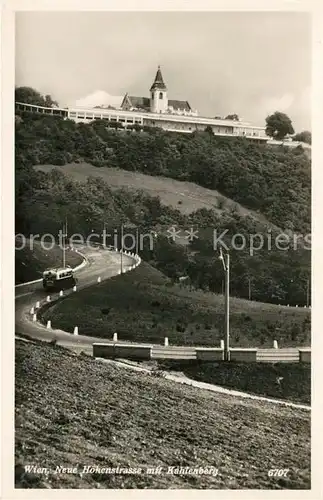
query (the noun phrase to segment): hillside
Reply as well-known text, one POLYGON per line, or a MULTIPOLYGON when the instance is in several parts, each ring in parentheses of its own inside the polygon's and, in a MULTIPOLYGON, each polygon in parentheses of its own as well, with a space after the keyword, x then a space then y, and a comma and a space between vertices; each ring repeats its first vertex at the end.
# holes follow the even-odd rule
POLYGON ((248 208, 257 211, 279 227, 297 232, 310 232, 310 208, 311 196, 310 161, 301 148, 282 147, 276 151, 270 146, 252 144, 242 138, 220 138, 205 132, 184 135, 167 133, 154 128, 138 132, 129 130, 125 132, 111 130, 103 119, 89 124, 77 124, 73 121, 21 112, 16 123, 16 140, 23 148, 18 148, 17 157, 28 159, 30 165, 48 164, 63 165, 73 162, 87 162, 100 167, 114 167, 155 176, 164 176, 179 180, 194 182, 204 187, 218 191, 223 195, 248 208))
MULTIPOLYGON (((220 345, 220 341, 223 337, 224 313, 224 297, 216 294, 192 290, 175 285, 161 273, 147 264, 143 262, 138 268, 130 273, 115 277, 97 286, 86 289, 61 301, 43 313, 43 321, 52 320, 52 327, 72 332, 75 325, 75 317, 77 317, 80 333, 91 336, 100 336, 111 339, 114 331, 118 332, 119 339, 162 344, 166 335, 169 339, 170 344, 181 345, 220 345)), ((230 303, 231 345, 235 346, 272 347, 275 338, 282 347, 310 345, 311 318, 309 309, 285 307, 244 300, 232 297, 230 303)))
POLYGON ((61 348, 37 343, 28 343, 18 340, 16 344, 16 403, 15 488, 84 488, 107 489, 113 488, 242 489, 310 489, 310 414, 300 409, 274 406, 268 403, 240 399, 196 389, 144 374, 129 372, 121 368, 97 362, 87 357, 75 355, 61 348), (96 473, 82 473, 83 465, 142 468, 142 473, 131 475, 96 473), (218 475, 200 475, 166 474, 168 466, 213 467, 218 468, 218 475), (77 473, 44 475, 25 473, 24 466, 35 463, 54 470, 58 464, 64 467, 77 467, 77 473), (268 470, 274 467, 290 469, 286 478, 268 477, 268 470), (146 474, 146 467, 163 466, 163 471, 157 475, 146 474))
POLYGON ((280 231, 252 216, 240 214, 235 208, 219 211, 203 208, 186 215, 179 210, 162 204, 159 198, 150 196, 142 190, 135 191, 124 188, 113 189, 102 179, 92 176, 81 182, 58 170, 54 169, 47 173, 37 171, 18 162, 16 173, 16 230, 24 234, 40 234, 49 233, 57 235, 66 216, 68 220, 69 234, 81 234, 85 239, 94 232, 98 235, 102 234, 104 223, 111 236, 105 243, 120 246, 120 223, 125 224, 126 232, 135 235, 137 226, 140 235, 146 235, 153 229, 159 234, 151 246, 147 236, 140 248, 141 257, 175 280, 181 275, 188 275, 195 288, 221 293, 223 278, 223 272, 213 245, 213 230, 227 233, 225 240, 230 248, 232 239, 237 233, 242 234, 247 243, 244 249, 232 250, 231 283, 232 295, 247 299, 250 284, 253 300, 294 305, 306 305, 309 295, 310 265, 310 252, 305 248, 293 249, 292 236, 289 250, 280 250, 273 246, 269 252, 266 246, 252 254, 250 250, 250 240, 253 234, 263 234, 264 242, 268 235, 279 237, 280 231), (181 248, 166 237, 168 228, 176 224, 184 230, 193 227, 199 230, 199 239, 191 244, 189 249, 181 248), (117 241, 113 240, 116 233, 117 241))
POLYGON ((90 176, 102 178, 112 189, 116 189, 125 188, 134 191, 142 190, 149 195, 153 197, 158 197, 163 205, 172 207, 187 215, 203 208, 207 209, 211 209, 220 214, 225 211, 229 211, 235 209, 239 215, 244 216, 248 215, 254 218, 263 224, 269 226, 274 226, 262 215, 244 207, 232 200, 220 194, 217 190, 213 190, 202 187, 193 182, 181 181, 161 176, 156 176, 114 168, 107 167, 103 168, 96 167, 88 163, 83 162, 81 163, 73 163, 58 167, 55 165, 36 165, 35 170, 48 173, 54 169, 58 169, 78 181, 83 182, 90 176))
MULTIPOLYGON (((111 130, 104 121, 99 120, 90 124, 80 124, 54 117, 21 113, 16 120, 16 230, 26 235, 50 233, 56 235, 63 221, 67 216, 70 233, 78 233, 85 237, 94 232, 100 235, 105 225, 110 233, 119 232, 122 223, 135 234, 135 226, 142 235, 152 231, 158 235, 150 249, 145 242, 140 249, 141 257, 176 282, 181 276, 188 276, 194 288, 220 294, 223 286, 223 271, 219 263, 214 241, 214 231, 226 232, 225 241, 231 249, 231 294, 237 297, 278 304, 303 306, 310 305, 310 162, 300 148, 273 148, 249 143, 243 139, 232 139, 215 137, 206 132, 194 133, 188 137, 156 130, 122 131, 111 130), (195 228, 199 231, 198 239, 186 248, 181 248, 165 238, 168 228, 177 226, 184 230, 195 228), (255 253, 249 244, 253 238, 263 239, 264 245, 255 253), (275 240, 288 238, 287 247, 267 244, 269 239, 275 240), (232 243, 237 236, 247 243, 235 250, 232 243), (51 165, 60 165, 60 170, 52 169, 51 165), (304 238, 309 240, 309 244, 305 247, 304 238), (74 171, 74 177, 66 173, 74 171)), ((121 245, 119 233, 117 244, 121 245)))

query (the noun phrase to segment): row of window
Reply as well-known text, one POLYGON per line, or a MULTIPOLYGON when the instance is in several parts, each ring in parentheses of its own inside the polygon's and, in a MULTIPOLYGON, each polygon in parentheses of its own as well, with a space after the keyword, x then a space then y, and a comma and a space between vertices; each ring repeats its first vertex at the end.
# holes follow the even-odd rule
POLYGON ((119 117, 121 118, 93 114, 95 115, 88 115, 90 114, 85 115, 84 113, 70 112, 69 116, 70 118, 83 119, 89 120, 98 119, 106 119, 112 122, 119 122, 127 124, 132 124, 136 123, 140 124, 141 123, 141 119, 136 119, 132 118, 130 119, 119 117))
POLYGON ((73 276, 72 272, 65 272, 61 273, 57 273, 57 279, 65 278, 67 277, 71 277, 73 276))
POLYGON ((60 109, 50 108, 46 108, 33 106, 33 107, 26 105, 20 104, 16 104, 16 108, 17 110, 26 111, 33 111, 37 113, 48 114, 60 116, 67 116, 67 111, 60 109))
MULTIPOLYGON (((138 118, 128 118, 105 116, 97 113, 91 115, 84 113, 73 111, 69 113, 69 118, 84 119, 89 120, 107 119, 112 122, 120 122, 126 124, 142 124, 142 119, 138 118)), ((192 127, 182 123, 167 123, 169 124, 152 122, 149 121, 148 125, 169 127, 180 130, 182 129, 191 131, 192 129, 204 129, 206 125, 204 124, 198 124, 192 127)), ((257 137, 261 136, 259 132, 242 130, 240 129, 233 132, 232 129, 217 127, 211 127, 215 133, 228 133, 236 135, 249 136, 251 135, 257 137)), ((67 111, 59 109, 32 108, 39 112, 63 116, 67 116, 67 111)), ((28 110, 31 108, 22 104, 16 104, 17 108, 23 110, 28 110)))

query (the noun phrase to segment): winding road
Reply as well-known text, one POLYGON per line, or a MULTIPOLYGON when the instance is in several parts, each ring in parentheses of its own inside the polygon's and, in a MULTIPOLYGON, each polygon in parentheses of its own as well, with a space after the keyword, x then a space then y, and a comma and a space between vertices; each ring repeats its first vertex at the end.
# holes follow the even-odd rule
MULTIPOLYGON (((39 301, 42 305, 46 300, 47 293, 43 290, 41 281, 16 286, 15 307, 15 334, 22 334, 39 340, 46 341, 56 340, 58 344, 71 348, 77 351, 83 350, 84 352, 92 354, 92 343, 97 342, 102 342, 102 338, 82 335, 77 336, 61 330, 48 329, 40 323, 32 321, 31 308, 39 301)), ((86 260, 85 266, 75 272, 78 282, 78 290, 97 284, 98 276, 103 281, 119 274, 121 266, 121 257, 120 253, 99 247, 82 248, 82 254, 86 260)), ((164 346, 150 343, 153 347, 152 354, 152 359, 196 359, 196 352, 195 347, 183 346, 164 346)), ((289 348, 267 349, 258 349, 257 356, 257 362, 299 362, 299 350, 295 348, 289 348)), ((135 258, 123 253, 122 260, 123 273, 129 271, 136 262, 135 258)), ((65 297, 75 292, 68 290, 64 292, 65 297)), ((58 299, 58 293, 51 295, 51 300, 58 299)), ((81 327, 76 321, 75 326, 81 327)), ((104 343, 110 343, 106 338, 104 343)), ((128 341, 129 344, 136 344, 128 341)))
MULTIPOLYGON (((48 294, 43 290, 41 281, 16 287, 15 292, 15 331, 16 335, 22 334, 43 341, 50 341, 55 339, 59 345, 74 348, 73 350, 83 350, 92 354, 92 346, 93 342, 102 342, 102 338, 97 338, 79 335, 78 336, 59 330, 48 329, 43 325, 38 322, 33 322, 30 311, 37 301, 44 303, 48 294)), ((86 260, 86 265, 74 273, 78 280, 77 289, 80 290, 89 286, 96 284, 99 276, 102 281, 119 274, 121 266, 121 257, 119 253, 99 248, 93 247, 91 248, 82 249, 82 253, 86 260)), ((133 257, 123 254, 122 259, 123 270, 128 271, 136 263, 133 257)), ((67 290, 63 292, 65 296, 75 293, 71 290, 67 290)), ((51 300, 58 298, 58 294, 51 294, 51 300)))
MULTIPOLYGON (((42 306, 46 301, 47 294, 42 287, 42 282, 35 282, 16 286, 15 305, 15 332, 17 337, 26 335, 30 338, 48 342, 55 339, 58 344, 77 352, 82 351, 92 356, 93 351, 92 342, 102 342, 102 338, 98 338, 81 335, 75 335, 59 330, 48 329, 38 321, 34 322, 30 310, 39 301, 42 306)), ((77 289, 80 290, 92 285, 98 284, 98 276, 103 281, 119 274, 121 266, 121 255, 116 252, 98 248, 81 249, 86 261, 85 265, 74 273, 78 279, 77 289)), ((254 395, 192 380, 182 375, 168 373, 165 377, 175 382, 190 385, 199 388, 227 394, 238 397, 255 399, 261 401, 293 407, 310 411, 310 406, 254 395)), ((182 359, 195 359, 194 348, 175 346, 166 348, 160 345, 155 347, 155 358, 162 357, 168 357, 182 359)), ((135 258, 128 255, 123 254, 122 259, 123 272, 130 271, 135 263, 135 258)), ((128 368, 143 371, 147 369, 129 365, 128 368)), ((127 367, 124 363, 112 360, 103 360, 107 362, 120 364, 127 367)), ((76 292, 69 290, 64 292, 65 296, 76 292)), ((58 294, 51 295, 51 300, 58 298, 58 294)), ((105 343, 111 343, 105 339, 105 343)))

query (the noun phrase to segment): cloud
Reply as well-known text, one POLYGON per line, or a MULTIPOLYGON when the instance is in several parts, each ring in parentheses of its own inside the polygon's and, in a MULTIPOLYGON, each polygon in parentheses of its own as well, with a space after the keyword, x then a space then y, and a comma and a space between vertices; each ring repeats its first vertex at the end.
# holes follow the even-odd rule
POLYGON ((311 17, 304 13, 280 12, 112 12, 44 12, 18 12, 16 18, 16 84, 31 86, 43 93, 50 94, 62 105, 80 103, 89 106, 107 103, 111 105, 109 94, 113 97, 128 93, 135 95, 147 96, 158 65, 161 65, 170 98, 185 99, 204 116, 234 112, 256 125, 263 125, 267 115, 277 110, 287 112, 298 129, 308 127, 310 119, 310 105, 307 88, 310 84, 311 72, 311 17))
POLYGON ((294 95, 290 93, 287 93, 279 97, 273 97, 265 99, 262 106, 264 111, 264 113, 266 116, 275 112, 276 111, 284 112, 288 112, 292 106, 295 100, 295 99, 294 95))
POLYGON ((84 97, 77 100, 71 104, 71 107, 76 107, 93 108, 97 106, 110 106, 118 108, 120 107, 122 102, 123 96, 114 96, 102 90, 98 90, 84 97))

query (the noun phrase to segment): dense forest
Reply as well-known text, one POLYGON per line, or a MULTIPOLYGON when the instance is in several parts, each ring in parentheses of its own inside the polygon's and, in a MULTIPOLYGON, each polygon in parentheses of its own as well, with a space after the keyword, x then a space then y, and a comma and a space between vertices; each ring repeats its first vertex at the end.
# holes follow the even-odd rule
POLYGON ((288 229, 298 232, 310 232, 310 161, 304 153, 301 146, 297 148, 282 147, 276 150, 271 146, 253 144, 242 138, 226 138, 218 137, 206 132, 200 132, 189 135, 169 133, 153 128, 141 132, 131 131, 117 131, 110 128, 110 124, 101 119, 89 124, 78 123, 53 116, 31 114, 26 112, 17 117, 16 138, 23 159, 34 165, 41 164, 63 165, 73 161, 86 161, 100 167, 110 166, 144 173, 156 176, 167 176, 175 179, 191 181, 208 188, 215 189, 245 206, 263 214, 272 222, 283 229, 288 229))
MULTIPOLYGON (((90 231, 101 232, 105 221, 111 229, 121 224, 145 231, 171 224, 205 227, 205 234, 187 248, 173 243, 163 235, 157 237, 152 250, 145 248, 141 251, 144 258, 173 279, 185 274, 190 277, 191 286, 222 293, 223 269, 213 248, 208 228, 228 229, 229 234, 239 233, 247 236, 257 232, 266 232, 269 228, 250 217, 243 217, 233 209, 219 216, 216 211, 203 209, 187 216, 174 209, 161 205, 160 200, 140 192, 132 193, 123 189, 111 191, 108 185, 98 178, 90 178, 84 183, 77 182, 55 170, 48 174, 34 171, 33 165, 46 164, 63 165, 67 163, 85 161, 103 168, 107 166, 137 171, 156 176, 162 175, 181 180, 189 180, 207 188, 219 190, 222 194, 263 215, 278 228, 304 234, 310 232, 310 162, 301 147, 293 149, 252 144, 243 139, 219 138, 208 132, 194 133, 190 136, 167 133, 157 129, 119 131, 111 129, 103 119, 87 125, 56 117, 23 112, 16 115, 16 233, 30 234, 45 233, 57 234, 64 218, 68 215, 69 231, 87 235, 90 231)), ((310 252, 303 248, 287 251, 262 249, 252 256, 247 250, 232 250, 232 293, 237 296, 275 303, 306 304, 310 274, 310 252)))

